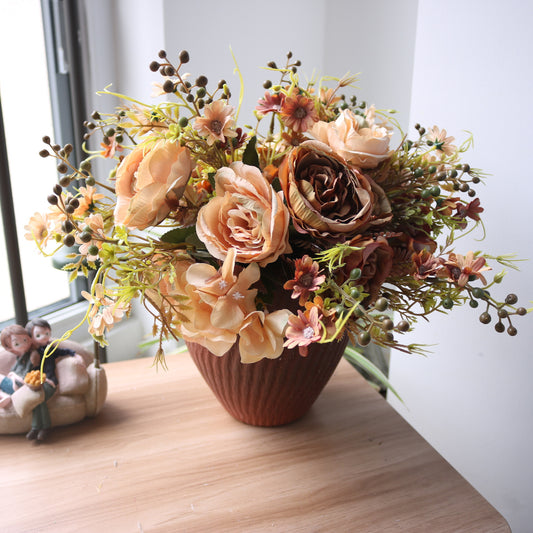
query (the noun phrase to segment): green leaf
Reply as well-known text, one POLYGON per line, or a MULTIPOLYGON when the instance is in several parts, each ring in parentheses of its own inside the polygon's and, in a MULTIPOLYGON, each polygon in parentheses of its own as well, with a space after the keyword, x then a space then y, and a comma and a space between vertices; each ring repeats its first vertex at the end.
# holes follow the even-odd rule
POLYGON ((403 403, 403 401, 395 389, 393 388, 388 379, 383 372, 362 354, 350 346, 347 346, 344 353, 344 356, 347 360, 365 370, 379 381, 382 385, 388 389, 403 403))
POLYGON ((257 137, 253 135, 250 139, 247 144, 243 154, 242 160, 245 164, 253 166, 260 168, 259 159, 256 149, 256 145, 257 137))
POLYGON ((212 188, 212 190, 215 190, 216 188, 215 178, 214 178, 216 173, 215 172, 211 172, 209 173, 208 174, 208 180, 212 188))
POLYGON ((436 299, 431 297, 428 298, 423 301, 423 305, 425 313, 429 313, 434 308, 436 303, 436 299))
POLYGON ((185 228, 176 228, 169 231, 162 235, 160 239, 164 242, 174 244, 178 243, 182 243, 186 241, 188 237, 195 233, 195 226, 190 226, 185 228))

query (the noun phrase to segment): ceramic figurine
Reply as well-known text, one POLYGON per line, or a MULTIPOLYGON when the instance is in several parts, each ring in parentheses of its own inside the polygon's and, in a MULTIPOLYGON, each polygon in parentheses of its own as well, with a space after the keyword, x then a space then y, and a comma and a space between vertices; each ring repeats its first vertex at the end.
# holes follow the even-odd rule
POLYGON ((32 409, 32 427, 25 437, 30 440, 44 441, 47 437, 51 427, 51 420, 47 405, 48 400, 55 394, 57 385, 55 370, 57 356, 74 356, 73 350, 56 349, 44 362, 42 380, 40 374, 41 361, 46 348, 50 342, 51 330, 49 323, 43 319, 35 319, 27 324, 26 329, 19 326, 9 326, 2 331, 1 342, 4 348, 13 352, 17 355, 17 360, 10 373, 1 381, 0 388, 6 393, 12 395, 16 389, 26 386, 36 392, 43 391, 40 395, 40 402, 32 409))
POLYGON ((50 324, 45 319, 38 318, 30 321, 25 328, 19 325, 8 325, 0 334, 0 342, 3 348, 0 352, 0 433, 25 433, 28 440, 39 442, 46 440, 53 426, 70 424, 82 419, 86 416, 94 416, 101 408, 105 399, 107 388, 105 374, 102 368, 94 369, 93 356, 76 343, 70 342, 63 342, 47 355, 42 363, 46 349, 52 340, 50 324))

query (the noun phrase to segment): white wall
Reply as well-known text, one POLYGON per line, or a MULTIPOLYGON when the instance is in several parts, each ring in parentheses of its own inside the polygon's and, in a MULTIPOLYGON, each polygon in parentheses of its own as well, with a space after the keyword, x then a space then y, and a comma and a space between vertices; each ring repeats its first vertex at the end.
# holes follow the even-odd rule
POLYGON ((418 0, 375 0, 371 1, 331 0, 328 4, 327 16, 324 20, 325 35, 324 40, 325 51, 324 70, 328 73, 344 74, 348 70, 359 75, 357 96, 359 101, 366 100, 369 104, 374 103, 378 109, 393 109, 397 111, 395 117, 401 124, 403 129, 407 129, 410 105, 415 43, 418 0))
MULTIPOLYGON (((148 66, 164 45, 163 17, 162 0, 87 0, 83 5, 83 13, 87 26, 87 37, 89 70, 87 73, 89 89, 88 109, 107 113, 112 112, 119 101, 107 95, 100 95, 96 93, 111 84, 110 91, 125 94, 141 101, 150 102, 154 77, 148 66)), ((143 349, 139 346, 151 339, 151 327, 152 323, 141 306, 136 301, 130 318, 116 325, 106 337, 109 344, 107 348, 107 357, 110 362, 142 356, 153 356, 156 348, 143 349)), ((94 161, 93 168, 104 181, 111 167, 102 161, 94 161)), ((81 342, 87 342, 85 334, 87 328, 85 324, 75 333, 74 338, 81 342)), ((66 329, 64 317, 59 317, 53 331, 62 331, 66 329)), ((98 141, 91 149, 99 149, 98 141)))
POLYGON ((280 76, 273 77, 271 72, 263 68, 272 59, 280 67, 285 66, 286 52, 293 51, 293 58, 302 60, 301 74, 311 76, 313 69, 322 70, 324 50, 324 20, 326 12, 326 0, 273 0, 267 3, 254 0, 232 0, 231 4, 214 0, 206 0, 199 3, 164 0, 165 24, 165 39, 169 57, 176 58, 181 49, 189 50, 191 60, 184 70, 191 73, 193 81, 200 74, 205 74, 214 86, 221 78, 227 81, 232 93, 231 105, 237 106, 240 88, 238 76, 234 74, 235 64, 230 51, 232 50, 244 79, 244 97, 238 124, 254 123, 253 109, 266 90, 261 87, 264 80, 269 79, 276 83, 280 76))
MULTIPOLYGON (((530 170, 533 76, 529 67, 533 46, 530 27, 533 17, 533 4, 514 0, 505 3, 482 0, 437 2, 432 0, 419 0, 411 112, 411 122, 444 127, 457 138, 464 140, 463 129, 474 133, 475 145, 469 163, 490 173, 486 187, 476 187, 484 209, 487 239, 480 243, 471 237, 458 241, 457 250, 480 249, 493 253, 514 253, 531 261, 521 264, 521 273, 510 272, 505 281, 505 290, 518 293, 522 305, 530 308, 533 295, 533 277, 531 223, 529 219, 533 189, 530 170)), ((485 326, 477 321, 478 313, 468 307, 452 311, 449 316, 434 317, 429 325, 420 323, 410 338, 411 342, 434 344, 430 358, 405 357, 396 352, 391 363, 391 379, 405 401, 405 406, 391 397, 390 402, 450 463, 504 515, 515 533, 532 531, 533 509, 533 469, 530 455, 533 445, 533 404, 530 393, 530 380, 533 373, 532 343, 533 339, 531 315, 516 320, 519 332, 516 338, 494 332, 493 325, 485 326)), ((504 287, 496 287, 492 293, 505 296, 504 287)))

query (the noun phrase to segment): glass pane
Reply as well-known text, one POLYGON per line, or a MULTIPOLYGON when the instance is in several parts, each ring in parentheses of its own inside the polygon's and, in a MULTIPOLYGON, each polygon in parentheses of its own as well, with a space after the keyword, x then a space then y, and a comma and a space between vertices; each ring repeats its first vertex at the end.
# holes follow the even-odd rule
MULTIPOLYGON (((44 146, 41 140, 45 134, 53 137, 52 120, 40 1, 36 0, 0 0, 0 60, 0 89, 7 141, 8 155, 16 216, 16 227, 18 235, 28 310, 32 310, 69 297, 68 274, 53 268, 50 258, 46 258, 39 253, 35 243, 24 238, 25 226, 36 211, 43 212, 47 209, 46 199, 57 179, 54 162, 51 158, 43 159, 37 154, 44 146)), ((14 316, 3 233, 0 243, 0 322, 14 316)))

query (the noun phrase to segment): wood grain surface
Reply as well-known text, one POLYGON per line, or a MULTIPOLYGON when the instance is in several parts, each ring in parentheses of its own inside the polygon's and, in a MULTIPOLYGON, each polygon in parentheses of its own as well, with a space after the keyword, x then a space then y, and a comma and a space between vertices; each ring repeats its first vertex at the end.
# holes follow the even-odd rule
POLYGON ((48 442, 39 445, 28 442, 23 436, 0 436, 0 531, 4 533, 41 532, 274 532, 482 532, 511 531, 501 515, 401 418, 344 360, 308 415, 293 424, 276 428, 257 428, 237 422, 221 408, 186 353, 167 357, 168 371, 154 369, 150 358, 105 364, 109 385, 108 400, 99 416, 71 426, 55 429, 48 442))

